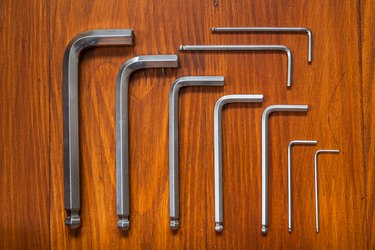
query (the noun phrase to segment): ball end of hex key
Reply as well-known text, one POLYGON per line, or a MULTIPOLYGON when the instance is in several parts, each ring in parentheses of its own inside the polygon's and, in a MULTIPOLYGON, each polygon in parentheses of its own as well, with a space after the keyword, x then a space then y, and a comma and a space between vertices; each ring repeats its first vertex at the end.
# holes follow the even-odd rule
POLYGON ((76 229, 80 227, 81 223, 81 221, 80 217, 78 213, 78 211, 68 211, 67 214, 67 216, 65 220, 65 225, 70 228, 72 229, 76 229))
POLYGON ((170 224, 170 226, 171 230, 176 231, 179 229, 179 220, 177 219, 171 219, 170 224))
POLYGON ((219 233, 223 231, 223 227, 222 223, 220 223, 216 222, 215 227, 215 231, 219 233))
POLYGON ((120 217, 117 223, 118 230, 119 229, 124 230, 128 230, 130 227, 130 222, 128 218, 129 217, 120 217))
POLYGON ((308 63, 312 63, 312 32, 309 28, 301 27, 212 27, 211 29, 212 33, 223 33, 234 32, 238 33, 239 32, 243 33, 254 32, 296 32, 298 33, 303 32, 307 34, 308 38, 308 63))
POLYGON ((268 227, 266 225, 262 225, 262 229, 261 230, 263 234, 267 234, 268 230, 268 227))
POLYGON ((63 67, 63 133, 64 149, 63 153, 64 165, 64 204, 67 215, 64 223, 70 228, 78 228, 81 220, 79 215, 80 207, 80 186, 79 133, 79 107, 78 102, 79 64, 79 57, 82 50, 92 47, 103 46, 112 46, 133 45, 133 39, 134 35, 132 29, 108 29, 103 30, 93 30, 81 33, 74 37, 70 42, 66 48, 64 56, 63 67))

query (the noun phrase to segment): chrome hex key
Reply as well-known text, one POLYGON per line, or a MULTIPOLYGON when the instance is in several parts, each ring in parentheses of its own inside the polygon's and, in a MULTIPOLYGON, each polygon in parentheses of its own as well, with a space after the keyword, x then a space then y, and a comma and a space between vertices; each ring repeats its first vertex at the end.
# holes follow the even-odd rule
POLYGON ((63 65, 63 110, 64 144, 64 204, 67 215, 65 222, 66 226, 73 229, 77 228, 81 225, 80 210, 80 176, 79 153, 79 142, 78 95, 78 80, 79 58, 82 51, 91 47, 108 46, 133 45, 133 30, 129 29, 110 29, 108 30, 93 30, 82 33, 73 38, 68 45, 65 51, 63 65))
POLYGON ((214 110, 214 173, 215 195, 215 229, 218 233, 223 231, 223 198, 222 175, 222 137, 221 120, 222 110, 223 106, 229 103, 258 103, 263 102, 263 95, 253 95, 227 95, 220 98, 216 103, 214 110))
POLYGON ((128 87, 131 74, 137 70, 149 68, 178 68, 178 59, 177 55, 147 55, 145 56, 137 56, 125 62, 119 71, 117 78, 116 91, 116 164, 117 208, 117 212, 118 218, 117 227, 122 230, 128 230, 130 226, 129 215, 130 215, 129 182, 129 147, 128 142, 129 138, 128 133, 128 87))

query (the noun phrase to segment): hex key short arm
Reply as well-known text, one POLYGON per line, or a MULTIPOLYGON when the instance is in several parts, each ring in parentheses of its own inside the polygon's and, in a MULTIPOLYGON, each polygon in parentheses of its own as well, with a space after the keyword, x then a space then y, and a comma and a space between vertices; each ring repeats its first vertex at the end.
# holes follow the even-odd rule
POLYGON ((127 230, 130 226, 129 217, 130 213, 129 202, 129 171, 128 120, 128 87, 131 74, 136 70, 150 68, 174 68, 178 67, 178 59, 177 55, 148 55, 144 56, 137 56, 125 62, 119 71, 116 81, 116 158, 117 204, 117 212, 119 220, 116 226, 120 229, 127 230))
POLYGON ((285 46, 281 45, 181 45, 180 48, 181 51, 281 51, 286 53, 287 57, 287 87, 291 87, 292 85, 292 54, 289 48, 285 46))
POLYGON ((261 32, 274 33, 278 32, 291 33, 306 33, 308 37, 308 63, 312 62, 312 33, 310 29, 302 27, 212 27, 212 32, 214 33, 235 32, 245 32, 250 33, 255 32, 261 32))
POLYGON ((318 141, 314 140, 292 140, 288 145, 288 171, 288 197, 288 231, 292 233, 292 187, 291 189, 292 183, 292 173, 291 175, 292 167, 292 147, 295 145, 316 145, 318 141))
POLYGON ((179 159, 178 155, 179 151, 178 122, 179 117, 178 112, 178 98, 180 89, 184 87, 199 86, 224 86, 224 77, 220 76, 192 76, 188 77, 182 77, 176 80, 171 87, 169 95, 169 175, 170 181, 169 185, 170 189, 170 228, 173 230, 178 230, 179 226, 179 159))
POLYGON ((79 136, 78 103, 78 68, 79 58, 82 51, 87 48, 101 46, 128 45, 133 45, 133 31, 130 29, 115 29, 111 30, 94 30, 82 33, 73 38, 65 50, 63 65, 63 110, 64 144, 64 204, 67 215, 65 222, 67 226, 73 229, 79 227, 81 222, 79 213, 80 211, 80 186, 79 151, 79 136))
POLYGON ((246 103, 257 102, 255 103, 263 102, 263 95, 256 95, 227 95, 220 98, 216 103, 214 110, 214 174, 215 196, 215 230, 218 232, 222 232, 223 228, 223 198, 222 175, 222 131, 221 122, 222 112, 223 106, 229 103, 246 103))
POLYGON ((271 105, 265 109, 262 115, 262 229, 262 233, 267 233, 268 229, 268 119, 270 114, 274 112, 307 112, 309 106, 305 105, 271 105))
POLYGON ((319 230, 319 211, 318 192, 318 158, 319 154, 324 153, 338 153, 341 151, 337 150, 323 149, 324 150, 320 150, 316 151, 314 159, 314 173, 315 191, 315 200, 316 218, 316 231, 318 234, 319 230))

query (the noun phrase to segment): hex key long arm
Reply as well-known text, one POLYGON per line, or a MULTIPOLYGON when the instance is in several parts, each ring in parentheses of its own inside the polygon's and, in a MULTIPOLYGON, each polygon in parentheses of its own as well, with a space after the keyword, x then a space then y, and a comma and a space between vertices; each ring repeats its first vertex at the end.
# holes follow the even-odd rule
POLYGON ((288 179, 288 227, 288 231, 292 233, 292 187, 291 189, 292 183, 292 173, 291 175, 292 167, 292 147, 295 145, 316 145, 318 142, 315 140, 292 140, 288 145, 288 154, 287 158, 288 164, 288 179))
POLYGON ((223 231, 223 198, 222 175, 222 126, 221 122, 222 112, 223 106, 229 103, 249 103, 253 102, 258 103, 263 102, 263 95, 257 95, 252 94, 248 95, 227 95, 220 98, 216 103, 214 110, 214 174, 215 196, 215 229, 218 233, 223 231))
POLYGON ((268 119, 270 114, 274 112, 307 112, 309 106, 305 105, 271 105, 264 110, 262 116, 262 229, 262 233, 267 233, 268 229, 268 119))
POLYGON ((178 122, 179 115, 178 114, 178 98, 180 89, 184 87, 199 86, 224 86, 224 77, 220 76, 192 76, 188 77, 182 77, 176 80, 171 87, 169 95, 169 175, 170 181, 169 185, 170 189, 170 228, 173 230, 178 230, 179 226, 179 162, 178 151, 179 146, 178 127, 179 127, 178 122))
POLYGON ((64 154, 64 204, 67 215, 65 222, 67 226, 73 229, 79 227, 81 222, 80 215, 80 182, 79 149, 78 91, 78 65, 81 52, 85 49, 92 47, 103 46, 126 45, 133 45, 133 31, 130 29, 115 29, 111 30, 94 30, 82 33, 73 38, 65 50, 63 65, 63 108, 64 154))
POLYGON ((316 231, 318 234, 319 230, 319 210, 318 191, 318 158, 319 154, 324 153, 337 153, 341 152, 338 150, 322 149, 324 150, 320 150, 316 151, 314 159, 314 173, 315 191, 315 200, 316 218, 316 231))
POLYGON ((281 33, 279 32, 288 33, 306 33, 308 37, 308 62, 312 62, 312 33, 310 29, 302 27, 212 27, 212 32, 215 33, 233 32, 250 33, 264 32, 271 33, 281 33))
POLYGON ((281 45, 181 45, 180 48, 181 51, 281 51, 286 53, 287 57, 287 87, 291 87, 292 85, 292 54, 289 48, 285 46, 281 45))
POLYGON ((128 87, 131 74, 136 70, 150 68, 178 68, 178 59, 177 55, 147 55, 145 56, 138 56, 131 59, 124 63, 119 71, 116 81, 116 168, 117 202, 117 212, 119 220, 116 226, 120 229, 127 230, 130 226, 129 217, 130 213, 129 202, 129 167, 128 124, 128 87))

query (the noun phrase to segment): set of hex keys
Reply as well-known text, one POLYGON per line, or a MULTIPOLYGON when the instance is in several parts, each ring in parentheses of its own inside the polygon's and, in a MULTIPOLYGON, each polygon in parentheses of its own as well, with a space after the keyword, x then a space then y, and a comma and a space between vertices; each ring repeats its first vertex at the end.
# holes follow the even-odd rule
MULTIPOLYGON (((94 30, 82 33, 73 38, 65 50, 63 68, 63 104, 64 138, 64 203, 67 214, 65 224, 71 229, 77 228, 81 225, 80 210, 80 177, 79 154, 78 93, 78 70, 79 56, 83 49, 99 46, 134 45, 133 41, 134 35, 132 29, 117 29, 113 30, 94 30)), ((177 55, 148 55, 135 57, 125 62, 120 69, 116 81, 116 175, 118 228, 122 230, 128 230, 130 226, 129 175, 128 92, 128 87, 131 74, 137 70, 151 68, 175 68, 179 67, 177 55)), ((178 146, 178 96, 180 88, 191 86, 224 86, 224 76, 189 76, 177 79, 171 87, 169 98, 169 150, 170 202, 170 228, 177 231, 179 227, 179 181, 178 146)), ((227 95, 220 98, 217 102, 214 109, 214 161, 215 199, 215 230, 220 233, 223 229, 223 206, 221 116, 223 106, 229 103, 252 102, 263 102, 263 95, 227 95)), ((267 234, 268 226, 268 118, 271 113, 280 111, 295 112, 305 112, 309 109, 307 105, 271 105, 264 110, 262 117, 262 232, 267 234)), ((282 51, 286 53, 288 61, 287 70, 287 87, 292 86, 292 53, 288 47, 280 45, 189 45, 185 46, 181 45, 179 50, 184 51, 282 51)), ((312 62, 312 32, 306 28, 284 27, 252 27, 240 28, 228 27, 226 28, 213 28, 212 32, 305 32, 308 36, 308 61, 312 62)), ((298 140, 290 142, 288 149, 288 212, 289 216, 288 229, 292 231, 291 164, 291 149, 294 144, 316 144, 317 141, 298 140)), ((316 231, 319 233, 318 173, 318 154, 323 153, 338 153, 338 150, 318 150, 315 155, 315 185, 316 231)))

